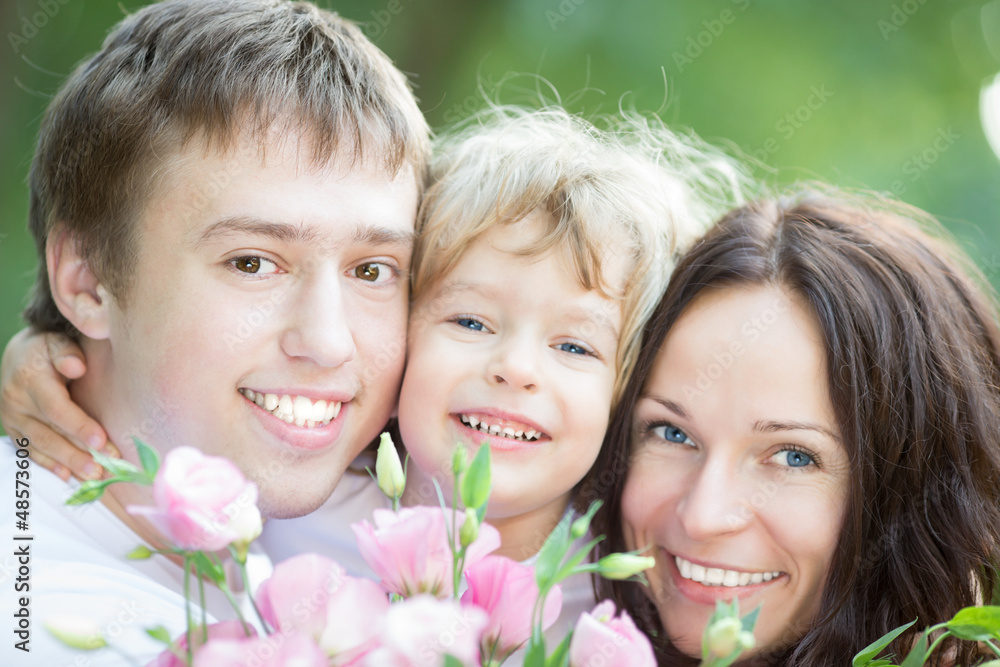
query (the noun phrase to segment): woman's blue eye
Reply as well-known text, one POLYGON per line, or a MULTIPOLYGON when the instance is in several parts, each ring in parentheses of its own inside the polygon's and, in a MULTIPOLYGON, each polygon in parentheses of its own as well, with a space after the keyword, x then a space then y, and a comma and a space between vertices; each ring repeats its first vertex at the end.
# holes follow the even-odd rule
POLYGON ((814 458, 806 452, 795 450, 783 450, 777 454, 779 460, 785 465, 792 467, 806 467, 815 463, 814 458))
POLYGON ((454 321, 460 326, 475 331, 480 331, 484 330, 483 322, 470 318, 459 318, 454 321))
POLYGON ((681 444, 694 444, 688 435, 682 430, 675 426, 667 424, 658 426, 652 429, 654 434, 666 441, 681 444))
POLYGON ((555 346, 556 349, 567 352, 572 354, 585 355, 589 353, 586 349, 581 346, 574 343, 562 343, 555 346))

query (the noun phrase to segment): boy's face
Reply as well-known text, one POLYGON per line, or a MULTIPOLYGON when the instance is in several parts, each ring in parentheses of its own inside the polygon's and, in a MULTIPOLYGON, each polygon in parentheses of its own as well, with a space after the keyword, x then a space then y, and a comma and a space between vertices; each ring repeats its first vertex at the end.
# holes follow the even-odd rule
POLYGON ((561 247, 535 258, 513 254, 541 236, 546 218, 537 210, 516 224, 495 228, 470 247, 453 270, 415 303, 410 322, 407 366, 400 397, 399 416, 401 434, 407 449, 422 470, 448 484, 451 458, 456 441, 468 444, 472 455, 483 440, 489 443, 493 460, 493 493, 490 498, 489 517, 505 518, 564 505, 570 491, 596 460, 607 425, 616 371, 616 355, 622 315, 619 303, 580 286, 571 260, 561 247))
POLYGON ((352 164, 349 156, 336 156, 325 170, 311 165, 309 138, 291 134, 266 146, 266 162, 258 146, 244 142, 228 155, 220 155, 195 141, 171 161, 142 215, 134 278, 123 308, 112 306, 110 344, 111 403, 101 415, 113 438, 136 432, 163 451, 184 443, 233 460, 259 487, 263 514, 275 517, 297 516, 312 510, 327 498, 348 464, 385 424, 395 402, 403 366, 409 268, 417 194, 415 178, 408 168, 393 179, 369 163, 352 164))

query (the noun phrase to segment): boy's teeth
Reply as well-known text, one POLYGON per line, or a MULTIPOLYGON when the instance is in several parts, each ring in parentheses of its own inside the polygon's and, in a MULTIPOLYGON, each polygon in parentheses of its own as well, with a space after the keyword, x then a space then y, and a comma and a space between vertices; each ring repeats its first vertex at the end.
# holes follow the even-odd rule
POLYGON ((762 583, 781 576, 781 572, 758 572, 754 573, 720 569, 722 568, 708 568, 685 560, 675 555, 675 562, 682 577, 702 584, 706 586, 713 586, 736 587, 762 583))
POLYGON ((325 425, 337 417, 341 408, 341 402, 321 400, 314 401, 306 396, 280 395, 257 392, 242 387, 239 391, 249 400, 270 412, 287 423, 309 428, 325 425))
POLYGON ((462 414, 459 416, 462 423, 474 429, 484 433, 496 436, 500 436, 511 439, 530 441, 537 440, 542 434, 534 430, 519 430, 512 427, 506 427, 494 424, 490 424, 473 416, 462 414))

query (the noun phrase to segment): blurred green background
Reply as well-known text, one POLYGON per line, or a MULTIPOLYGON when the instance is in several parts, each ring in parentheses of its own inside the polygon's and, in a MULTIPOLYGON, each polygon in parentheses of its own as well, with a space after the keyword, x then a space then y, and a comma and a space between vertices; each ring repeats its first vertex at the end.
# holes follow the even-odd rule
MULTIPOLYGON (((658 110, 667 121, 693 129, 708 140, 728 143, 763 160, 773 171, 758 169, 759 175, 777 183, 817 177, 842 185, 888 191, 943 218, 993 283, 1000 286, 1000 160, 987 143, 980 112, 980 91, 1000 70, 1000 0, 846 0, 837 2, 792 0, 495 0, 489 3, 454 0, 376 0, 372 2, 320 0, 319 4, 363 23, 365 30, 413 80, 431 126, 440 127, 481 107, 480 86, 488 92, 509 73, 537 73, 552 83, 573 110, 591 114, 615 111, 621 101, 644 111, 658 110)), ((0 9, 0 155, 0 341, 5 341, 22 326, 19 315, 37 263, 25 226, 28 196, 25 181, 41 112, 75 62, 97 49, 108 29, 125 13, 146 3, 135 0, 6 0, 0 9)))

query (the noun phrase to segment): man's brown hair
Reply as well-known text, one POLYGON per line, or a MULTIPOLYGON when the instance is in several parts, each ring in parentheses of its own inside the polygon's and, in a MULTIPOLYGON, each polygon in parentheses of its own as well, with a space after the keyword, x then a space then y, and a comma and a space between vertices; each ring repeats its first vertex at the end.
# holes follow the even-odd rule
POLYGON ((137 11, 117 24, 97 54, 80 64, 56 95, 45 113, 31 170, 29 225, 42 261, 25 317, 37 330, 74 332, 52 300, 44 258, 47 239, 57 225, 71 235, 97 277, 120 303, 124 303, 137 240, 137 219, 153 188, 156 170, 188 140, 202 136, 213 149, 225 150, 238 138, 250 137, 264 145, 269 132, 300 128, 311 141, 312 160, 321 167, 335 155, 352 157, 355 165, 371 161, 392 174, 405 167, 413 168, 420 183, 429 152, 428 129, 406 80, 385 55, 353 23, 309 3, 278 0, 168 0, 137 11))

